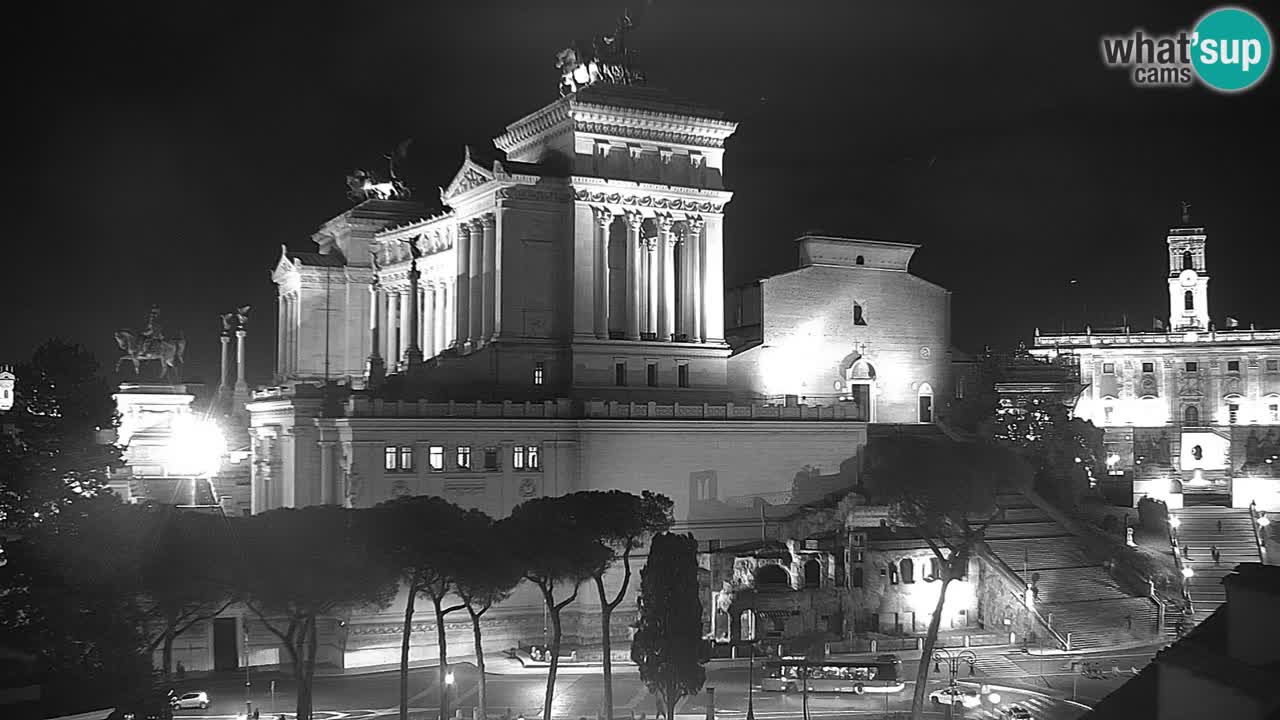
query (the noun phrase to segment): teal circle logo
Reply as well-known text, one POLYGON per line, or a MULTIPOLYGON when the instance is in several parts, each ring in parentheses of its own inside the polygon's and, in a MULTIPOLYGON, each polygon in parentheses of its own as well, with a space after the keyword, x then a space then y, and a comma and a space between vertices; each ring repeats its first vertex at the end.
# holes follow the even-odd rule
POLYGON ((1224 92, 1239 92, 1247 89, 1261 81, 1268 71, 1272 55, 1272 38, 1266 25, 1253 13, 1235 6, 1217 9, 1205 15, 1195 27, 1193 38, 1192 63, 1200 79, 1211 88, 1224 92))

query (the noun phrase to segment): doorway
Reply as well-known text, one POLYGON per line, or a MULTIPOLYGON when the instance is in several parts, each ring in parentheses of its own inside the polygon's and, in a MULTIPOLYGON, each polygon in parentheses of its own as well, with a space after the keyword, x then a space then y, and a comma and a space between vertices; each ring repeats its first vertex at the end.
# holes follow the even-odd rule
POLYGON ((214 671, 234 670, 239 668, 239 653, 237 640, 238 618, 214 618, 213 626, 214 671))

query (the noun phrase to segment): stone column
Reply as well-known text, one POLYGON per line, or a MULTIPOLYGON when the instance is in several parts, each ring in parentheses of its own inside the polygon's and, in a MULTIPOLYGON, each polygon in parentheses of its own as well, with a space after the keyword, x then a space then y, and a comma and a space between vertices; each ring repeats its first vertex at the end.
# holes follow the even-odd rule
POLYGON ((484 290, 483 278, 484 232, 483 222, 478 218, 471 221, 471 239, 469 271, 469 287, 470 295, 468 304, 469 310, 467 341, 472 350, 478 349, 483 336, 484 290))
MULTIPOLYGON (((237 346, 237 376, 235 384, 235 394, 238 396, 243 396, 247 397, 248 389, 247 382, 245 376, 245 339, 248 332, 242 328, 236 330, 237 346)), ((223 347, 226 348, 225 342, 223 347)))
POLYGON ((658 240, 661 257, 660 296, 660 307, 658 337, 660 341, 669 342, 676 331, 675 308, 675 249, 677 240, 673 231, 674 220, 669 216, 659 217, 658 223, 660 232, 658 240))
POLYGON ((433 357, 436 353, 435 336, 434 289, 434 281, 426 281, 421 288, 419 312, 423 354, 425 358, 433 357))
POLYGON ((399 291, 389 289, 387 293, 387 350, 386 355, 389 369, 395 367, 399 357, 399 304, 400 298, 399 291))
POLYGON ((596 256, 594 286, 595 298, 594 331, 598 339, 609 339, 609 273, 608 256, 610 241, 609 232, 615 216, 606 208, 593 208, 596 239, 594 244, 596 256))
POLYGON ((701 266, 703 281, 703 337, 705 342, 720 344, 724 342, 724 311, 723 248, 722 240, 723 224, 723 216, 710 216, 706 221, 702 236, 702 257, 701 266))
POLYGON ((409 286, 405 299, 407 306, 404 319, 405 333, 404 367, 412 369, 417 368, 423 361, 419 332, 420 328, 420 272, 417 266, 417 259, 411 258, 409 270, 409 286))
POLYGON ((686 222, 687 229, 685 242, 690 263, 690 288, 689 303, 691 307, 691 322, 689 333, 691 342, 704 342, 704 303, 705 279, 703 269, 702 235, 703 221, 701 217, 690 217, 686 222))
POLYGON ((640 340, 641 285, 640 268, 642 258, 640 242, 640 232, 643 218, 638 212, 628 212, 625 217, 627 229, 627 314, 626 339, 631 340, 640 340))
POLYGON ((397 319, 399 324, 399 339, 397 360, 400 367, 404 368, 410 345, 412 328, 411 319, 411 314, 413 306, 413 297, 409 288, 401 288, 399 292, 398 313, 397 319))
POLYGON ((469 336, 470 318, 469 300, 470 302, 471 230, 469 223, 462 223, 457 226, 456 235, 456 272, 454 300, 453 306, 455 318, 453 338, 453 344, 462 350, 466 347, 469 336))
POLYGON ((382 295, 379 291, 376 278, 370 288, 370 343, 371 351, 367 360, 365 377, 366 387, 373 387, 379 385, 385 376, 385 364, 381 354, 380 322, 382 295))
POLYGON ((283 378, 286 372, 285 362, 286 354, 287 307, 284 295, 280 294, 277 299, 278 303, 277 359, 276 370, 277 381, 283 378))
POLYGON ((444 298, 444 334, 446 346, 454 347, 457 343, 457 321, 458 315, 456 307, 459 294, 455 277, 446 283, 444 298))
POLYGON ((227 378, 230 338, 225 332, 220 336, 221 346, 221 358, 220 381, 218 389, 218 396, 220 400, 224 400, 228 390, 227 378))
POLYGON ((286 334, 286 372, 291 375, 297 372, 297 327, 298 311, 296 297, 291 292, 286 298, 287 305, 286 334))
POLYGON ((447 336, 446 296, 445 291, 447 284, 447 280, 439 280, 435 285, 433 296, 433 307, 434 319, 433 324, 435 339, 436 354, 440 353, 447 347, 449 340, 447 336))
POLYGON ((337 489, 335 456, 336 442, 331 440, 322 440, 318 441, 320 451, 320 504, 325 505, 338 503, 338 487, 337 489))
POLYGON ((660 266, 661 259, 659 252, 660 237, 647 238, 645 242, 647 291, 646 296, 646 332, 656 337, 659 329, 659 318, 660 266))
POLYGON ((484 214, 480 219, 483 237, 482 298, 481 342, 487 343, 494 338, 498 310, 497 306, 498 292, 495 284, 497 269, 496 236, 496 222, 495 213, 484 214))

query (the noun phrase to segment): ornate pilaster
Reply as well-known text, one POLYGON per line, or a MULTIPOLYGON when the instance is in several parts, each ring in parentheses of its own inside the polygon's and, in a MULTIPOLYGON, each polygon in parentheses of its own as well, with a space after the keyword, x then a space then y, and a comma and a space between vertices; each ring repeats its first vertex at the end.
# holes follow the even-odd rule
POLYGON ((701 217, 694 216, 686 219, 686 256, 689 261, 689 314, 690 322, 687 330, 690 342, 705 342, 705 279, 702 234, 704 223, 701 217))
POLYGON ((480 218, 484 244, 482 274, 482 321, 481 340, 486 344, 495 336, 497 327, 499 294, 496 280, 499 262, 497 252, 496 226, 497 221, 494 213, 487 213, 480 218))
POLYGON ((438 352, 435 337, 435 313, 434 302, 435 296, 434 292, 435 282, 428 281, 421 287, 420 302, 420 311, 423 352, 424 357, 432 357, 438 352))
POLYGON ((485 308, 483 267, 485 247, 484 240, 484 223, 478 218, 471 221, 471 249, 469 271, 469 291, 468 347, 473 350, 478 349, 482 341, 484 324, 483 317, 485 308))
POLYGON ((287 307, 284 294, 278 295, 278 321, 277 344, 277 354, 276 371, 277 381, 282 381, 286 373, 286 368, 285 361, 287 352, 286 348, 287 314, 287 307))
POLYGON ((610 294, 608 257, 610 241, 609 232, 614 219, 613 213, 606 208, 593 207, 595 240, 594 313, 594 333, 598 339, 608 339, 610 322, 609 317, 609 298, 610 294))
POLYGON ((453 343, 460 351, 469 348, 468 341, 470 334, 470 279, 472 236, 470 224, 461 222, 457 227, 457 257, 454 301, 455 329, 453 343))
POLYGON ((628 340, 639 340, 641 329, 640 319, 641 301, 641 285, 640 268, 642 260, 640 238, 643 217, 637 212, 628 212, 625 216, 627 231, 627 291, 626 295, 627 315, 626 336, 628 340))
POLYGON ((367 359, 366 374, 366 386, 370 388, 377 388, 385 377, 385 364, 380 351, 380 322, 382 297, 376 277, 370 288, 370 318, 371 352, 367 359))
POLYGON ((399 356, 400 338, 400 295, 398 290, 387 290, 387 317, 388 321, 387 332, 387 343, 385 356, 389 362, 391 367, 394 367, 399 356))
POLYGON ((659 329, 660 262, 659 249, 661 238, 657 237, 645 238, 646 266, 646 307, 645 320, 646 332, 652 337, 656 337, 659 329))
POLYGON ((675 331, 675 248, 677 240, 673 231, 674 219, 668 215, 658 217, 659 235, 658 241, 661 255, 661 275, 659 281, 661 304, 659 315, 658 340, 665 342, 670 341, 675 331))

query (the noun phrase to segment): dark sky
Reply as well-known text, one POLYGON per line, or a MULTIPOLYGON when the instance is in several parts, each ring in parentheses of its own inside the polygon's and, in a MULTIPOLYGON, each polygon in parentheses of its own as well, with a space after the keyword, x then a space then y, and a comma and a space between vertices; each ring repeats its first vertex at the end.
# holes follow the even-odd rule
MULTIPOLYGON (((726 215, 726 279, 733 284, 793 267, 796 234, 811 228, 922 244, 912 270, 953 290, 955 340, 963 347, 1013 343, 1040 328, 1079 324, 1085 308, 1096 324, 1127 315, 1138 328, 1166 312, 1163 237, 1184 198, 1210 233, 1211 312, 1276 327, 1278 160, 1275 71, 1251 92, 1225 97, 1203 89, 1134 89, 1123 71, 1104 69, 1097 44, 1102 34, 1189 29, 1212 3, 822 2, 759 0, 632 0, 632 39, 652 84, 724 109, 741 126, 727 148, 726 181, 737 194, 726 215)), ((268 382, 274 355, 274 289, 268 276, 283 243, 304 252, 317 225, 346 209, 344 174, 357 167, 374 167, 402 138, 415 138, 414 161, 429 179, 427 199, 453 176, 466 142, 487 145, 507 124, 557 98, 556 49, 610 29, 625 3, 613 0, 542 2, 191 2, 27 3, 9 11, 7 112, 11 122, 6 194, 10 225, 0 295, 0 363, 20 360, 53 334, 88 345, 107 364, 114 362, 113 328, 141 326, 149 303, 161 304, 169 327, 189 337, 189 374, 216 381, 218 312, 252 303, 250 381, 268 382)), ((1246 2, 1277 30, 1280 14, 1246 2)))

